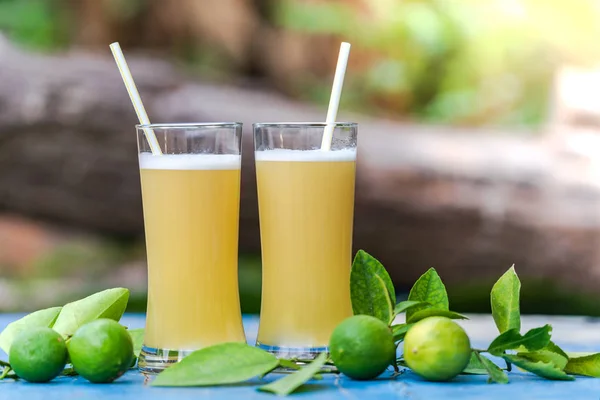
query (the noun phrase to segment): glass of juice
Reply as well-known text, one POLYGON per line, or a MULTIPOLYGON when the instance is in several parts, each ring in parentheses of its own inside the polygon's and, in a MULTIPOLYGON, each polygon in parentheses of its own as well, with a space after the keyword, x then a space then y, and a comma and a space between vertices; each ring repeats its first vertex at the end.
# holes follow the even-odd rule
POLYGON ((200 348, 223 342, 245 342, 238 292, 238 226, 240 193, 241 137, 242 125, 238 123, 199 123, 195 124, 157 124, 137 126, 139 155, 148 267, 148 301, 144 345, 138 363, 140 371, 148 373, 159 372, 191 352, 200 348), (153 155, 143 130, 154 132, 163 154, 153 155))
POLYGON ((329 338, 336 325, 352 314, 349 286, 351 266, 357 133, 357 123, 336 123, 330 151, 321 150, 321 143, 326 123, 256 123, 254 127, 255 155, 259 208, 263 277, 261 310, 257 346, 285 358, 313 359, 320 352, 328 351, 329 338))

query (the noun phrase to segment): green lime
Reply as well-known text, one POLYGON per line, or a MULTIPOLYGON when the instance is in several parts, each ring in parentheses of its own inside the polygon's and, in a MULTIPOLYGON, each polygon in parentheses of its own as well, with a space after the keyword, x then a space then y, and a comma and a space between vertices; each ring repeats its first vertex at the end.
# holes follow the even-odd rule
POLYGON ((409 368, 425 379, 433 381, 448 381, 462 372, 469 362, 471 353, 470 341, 465 331, 456 323, 450 319, 443 317, 429 317, 418 322, 409 330, 404 339, 404 358, 409 368))
POLYGON ((133 346, 131 338, 126 329, 116 321, 108 319, 98 319, 82 326, 75 333, 69 341, 68 348, 71 361, 76 372, 83 377, 93 383, 106 383, 111 382, 123 375, 131 367, 133 355, 133 346))
POLYGON ((392 333, 389 327, 379 319, 365 315, 358 315, 349 318, 340 323, 334 330, 331 336, 329 345, 331 357, 336 367, 348 377, 359 380, 373 379, 382 373, 394 360, 396 352, 392 333))
POLYGON ((44 382, 48 382, 60 374, 64 369, 67 359, 67 348, 64 340, 60 334, 50 328, 44 327, 28 330, 23 332, 17 336, 10 347, 9 356, 9 362, 11 367, 18 376, 26 381, 39 383, 44 382))

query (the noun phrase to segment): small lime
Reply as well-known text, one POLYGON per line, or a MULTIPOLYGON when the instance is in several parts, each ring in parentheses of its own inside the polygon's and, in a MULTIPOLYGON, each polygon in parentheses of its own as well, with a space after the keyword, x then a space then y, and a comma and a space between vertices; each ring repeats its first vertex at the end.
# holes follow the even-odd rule
POLYGON ((15 338, 10 348, 9 355, 9 362, 11 367, 18 376, 26 381, 40 383, 50 381, 62 372, 65 366, 67 359, 67 348, 64 340, 60 334, 50 328, 44 327, 24 331, 15 338))
POLYGON ((387 325, 377 318, 365 315, 358 315, 349 318, 340 323, 334 330, 331 336, 329 345, 331 358, 338 369, 348 377, 359 380, 373 379, 382 373, 393 361, 395 357, 395 347, 391 330, 387 325))
POLYGON ((418 322, 409 330, 404 339, 404 358, 409 368, 425 379, 433 381, 448 381, 462 372, 469 362, 471 353, 470 341, 465 331, 456 322, 444 317, 429 317, 418 322))
POLYGON ((68 348, 71 361, 76 372, 83 377, 93 383, 106 383, 111 382, 123 375, 132 365, 133 351, 132 339, 126 329, 116 321, 108 319, 99 319, 84 325, 75 332, 68 344, 68 348))

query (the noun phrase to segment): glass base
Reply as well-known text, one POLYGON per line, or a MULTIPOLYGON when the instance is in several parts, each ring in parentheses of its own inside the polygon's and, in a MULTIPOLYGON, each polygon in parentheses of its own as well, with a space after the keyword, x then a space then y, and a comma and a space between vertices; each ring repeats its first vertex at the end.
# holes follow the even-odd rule
POLYGON ((138 368, 142 374, 158 374, 171 365, 180 361, 186 356, 193 352, 193 350, 182 350, 160 349, 143 346, 138 361, 138 368))
MULTIPOLYGON (((276 356, 277 358, 291 360, 300 366, 309 363, 315 359, 319 354, 324 352, 329 354, 329 349, 327 346, 323 347, 295 347, 273 346, 256 341, 256 346, 261 349, 269 352, 276 356)), ((322 372, 338 372, 337 368, 333 365, 324 365, 321 369, 322 372)), ((294 372, 294 369, 283 367, 279 367, 272 372, 286 373, 294 372)))

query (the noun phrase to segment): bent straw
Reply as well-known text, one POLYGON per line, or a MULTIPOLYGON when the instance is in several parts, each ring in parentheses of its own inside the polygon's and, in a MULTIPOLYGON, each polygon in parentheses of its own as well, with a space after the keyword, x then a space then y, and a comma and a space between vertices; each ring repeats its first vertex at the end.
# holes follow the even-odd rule
MULTIPOLYGON (((114 42, 109 46, 113 55, 134 108, 139 120, 140 124, 145 125, 150 125, 150 121, 144 107, 140 96, 122 51, 118 42, 114 42)), ((151 128, 143 128, 144 133, 148 142, 153 155, 161 155, 162 153, 154 132, 151 128)))
POLYGON ((342 90, 344 78, 349 56, 351 44, 344 42, 341 44, 331 95, 326 120, 326 124, 322 139, 321 150, 326 151, 330 151, 334 128, 342 90))

